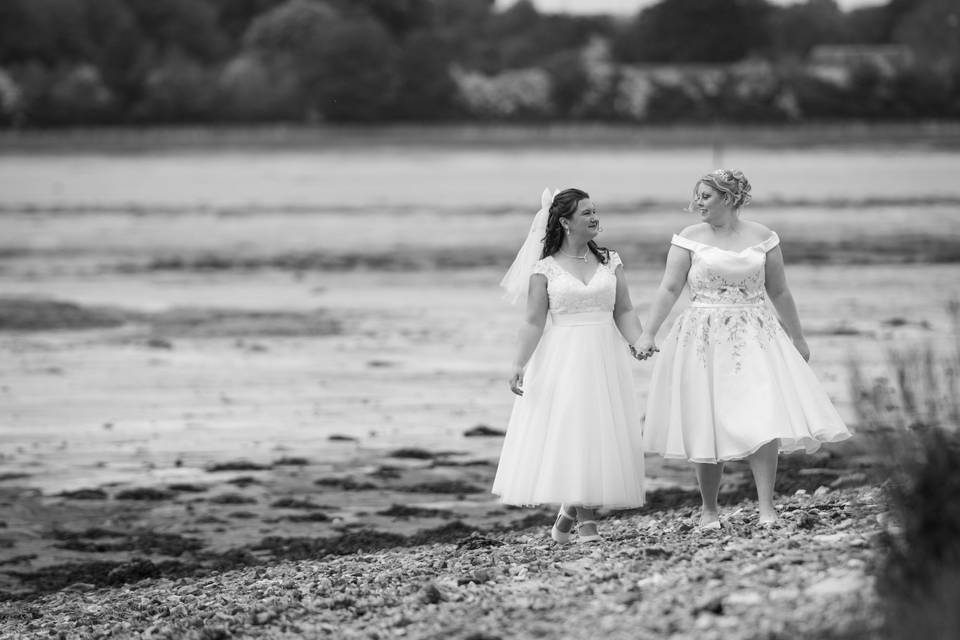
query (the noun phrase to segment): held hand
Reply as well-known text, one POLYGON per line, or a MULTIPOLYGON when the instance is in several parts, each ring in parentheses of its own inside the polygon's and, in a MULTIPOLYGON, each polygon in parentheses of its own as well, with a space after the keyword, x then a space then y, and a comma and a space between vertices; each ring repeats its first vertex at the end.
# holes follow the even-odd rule
POLYGON ((644 333, 637 341, 630 345, 630 349, 633 356, 639 360, 645 360, 653 356, 654 353, 659 352, 659 349, 656 345, 653 336, 644 333))
POLYGON ((804 338, 802 336, 793 340, 793 344, 805 361, 809 361, 810 357, 810 350, 804 338))
POLYGON ((517 367, 514 371, 509 381, 510 388, 513 393, 519 396, 523 396, 523 391, 524 367, 517 367))

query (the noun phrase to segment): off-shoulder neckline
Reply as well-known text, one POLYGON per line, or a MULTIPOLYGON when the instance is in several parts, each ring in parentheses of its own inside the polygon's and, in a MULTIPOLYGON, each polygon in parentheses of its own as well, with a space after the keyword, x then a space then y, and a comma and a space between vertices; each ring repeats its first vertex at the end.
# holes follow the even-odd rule
POLYGON ((779 238, 776 232, 771 232, 771 234, 767 239, 749 246, 741 250, 737 251, 722 248, 701 242, 675 234, 673 235, 672 242, 678 240, 685 242, 695 244, 708 249, 714 249, 723 252, 738 255, 759 247, 769 244, 771 249, 775 246, 779 238))

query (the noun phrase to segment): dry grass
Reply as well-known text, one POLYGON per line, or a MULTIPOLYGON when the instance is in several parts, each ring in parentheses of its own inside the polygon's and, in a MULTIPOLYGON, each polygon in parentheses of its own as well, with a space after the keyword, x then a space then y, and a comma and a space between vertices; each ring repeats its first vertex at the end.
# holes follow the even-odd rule
POLYGON ((853 390, 861 426, 877 437, 889 480, 885 484, 893 522, 882 538, 885 553, 878 570, 877 589, 885 604, 887 637, 894 638, 960 638, 960 566, 960 394, 958 379, 960 371, 960 303, 950 303, 955 340, 949 350, 939 351, 929 346, 890 352, 888 360, 890 376, 867 381, 857 365, 851 367, 853 390))

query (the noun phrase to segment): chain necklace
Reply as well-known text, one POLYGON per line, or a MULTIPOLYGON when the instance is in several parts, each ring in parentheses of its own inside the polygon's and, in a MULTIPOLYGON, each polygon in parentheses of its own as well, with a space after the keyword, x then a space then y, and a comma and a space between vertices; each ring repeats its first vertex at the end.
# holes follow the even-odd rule
POLYGON ((568 257, 573 259, 580 260, 586 263, 587 261, 587 256, 589 253, 589 247, 582 256, 571 254, 564 251, 560 248, 559 252, 568 257))

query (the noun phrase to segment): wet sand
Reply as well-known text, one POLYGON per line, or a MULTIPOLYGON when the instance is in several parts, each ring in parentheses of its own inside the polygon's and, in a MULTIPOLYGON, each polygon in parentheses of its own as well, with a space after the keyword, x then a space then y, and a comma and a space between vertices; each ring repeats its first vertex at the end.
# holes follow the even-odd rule
MULTIPOLYGON (((35 157, 20 170, 17 156, 0 157, 0 176, 35 172, 0 200, 0 590, 12 597, 84 581, 81 573, 138 575, 132 560, 145 557, 168 572, 242 564, 252 557, 284 557, 296 540, 322 539, 337 548, 358 548, 419 533, 438 539, 467 527, 517 527, 550 521, 549 509, 504 509, 488 493, 501 438, 463 435, 477 426, 503 429, 513 400, 504 382, 520 313, 502 304, 496 284, 529 223, 531 208, 505 198, 470 209, 470 164, 493 162, 486 155, 455 164, 443 189, 413 189, 402 173, 368 193, 337 182, 343 201, 319 198, 324 189, 286 190, 327 166, 306 154, 261 167, 251 183, 229 167, 254 166, 252 157, 226 159, 216 180, 190 185, 182 157, 147 157, 139 169, 164 165, 172 176, 124 174, 127 158, 35 157), (402 185, 400 202, 389 204, 392 183, 402 185), (114 192, 94 188, 107 177, 116 182, 114 192), (71 161, 99 174, 74 174, 71 161)), ((856 358, 870 375, 882 375, 890 347, 947 343, 953 334, 945 302, 960 297, 957 276, 960 234, 950 183, 880 181, 880 193, 854 180, 841 192, 812 201, 783 174, 780 203, 759 200, 749 216, 777 229, 783 239, 790 281, 813 352, 812 365, 846 419, 855 422, 847 387, 847 363, 856 358)), ((609 191, 604 241, 624 254, 634 302, 644 318, 670 235, 688 221, 671 181, 647 203, 636 195, 643 187, 602 179, 600 192, 609 191)), ((797 463, 833 468, 811 485, 857 473, 866 444, 831 448, 837 455, 785 463, 781 481, 791 484, 797 463)), ((689 466, 649 459, 650 490, 691 489, 695 483, 689 466)), ((546 155, 515 166, 515 185, 535 206, 546 155)), ((958 155, 905 155, 884 167, 892 175, 928 156, 932 174, 958 166, 958 155)), ((662 166, 664 174, 689 173, 687 150, 662 166)), ((651 364, 636 363, 637 394, 643 403, 651 364)), ((376 154, 352 165, 358 175, 385 160, 376 154)), ((744 469, 734 467, 729 484, 736 487, 744 469)), ((618 164, 598 154, 599 170, 618 164)))

